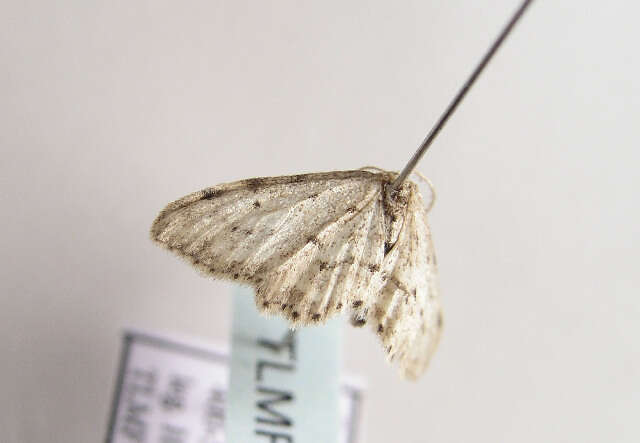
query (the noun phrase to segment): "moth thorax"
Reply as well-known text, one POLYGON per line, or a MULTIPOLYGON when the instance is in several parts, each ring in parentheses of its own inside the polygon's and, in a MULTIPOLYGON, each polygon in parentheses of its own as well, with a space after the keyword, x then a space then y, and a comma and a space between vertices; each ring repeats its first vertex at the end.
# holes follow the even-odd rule
POLYGON ((412 182, 404 182, 399 189, 394 189, 391 183, 385 183, 383 201, 385 225, 385 255, 393 246, 397 240, 405 218, 409 199, 414 186, 412 182))

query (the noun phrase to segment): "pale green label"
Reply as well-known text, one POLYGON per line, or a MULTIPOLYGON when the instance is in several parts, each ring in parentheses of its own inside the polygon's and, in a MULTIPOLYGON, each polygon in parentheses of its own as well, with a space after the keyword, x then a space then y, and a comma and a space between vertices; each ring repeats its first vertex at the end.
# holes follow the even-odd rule
POLYGON ((227 402, 226 433, 228 443, 334 443, 338 441, 339 418, 339 380, 341 323, 339 318, 334 318, 325 325, 301 328, 295 331, 290 330, 285 320, 275 317, 265 317, 259 314, 255 306, 253 290, 239 286, 234 292, 230 382, 227 402))

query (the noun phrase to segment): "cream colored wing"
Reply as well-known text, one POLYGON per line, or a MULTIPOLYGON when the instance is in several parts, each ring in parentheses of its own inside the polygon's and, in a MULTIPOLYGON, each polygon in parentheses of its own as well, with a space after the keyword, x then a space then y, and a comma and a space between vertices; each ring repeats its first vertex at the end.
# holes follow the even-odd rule
POLYGON ((438 289, 436 260, 430 232, 427 222, 427 215, 423 200, 415 184, 408 183, 412 188, 408 201, 404 223, 396 243, 385 259, 384 264, 386 283, 369 314, 369 321, 379 336, 390 360, 395 361, 406 378, 415 379, 421 375, 428 365, 431 356, 437 347, 442 327, 442 315, 438 289))
POLYGON ((390 180, 388 174, 363 171, 346 171, 282 177, 251 179, 209 188, 192 194, 168 205, 152 224, 151 235, 155 241, 186 259, 202 271, 213 276, 250 284, 256 288, 256 302, 260 310, 285 315, 294 325, 325 321, 328 316, 345 308, 369 304, 380 292, 382 285, 380 270, 384 256, 384 218, 382 200, 382 186, 390 180))

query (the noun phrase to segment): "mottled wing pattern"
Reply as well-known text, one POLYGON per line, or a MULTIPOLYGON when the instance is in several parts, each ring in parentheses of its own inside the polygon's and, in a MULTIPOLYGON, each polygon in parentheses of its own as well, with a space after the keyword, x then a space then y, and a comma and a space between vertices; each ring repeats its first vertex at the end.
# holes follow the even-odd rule
POLYGON ((390 360, 397 362, 406 378, 415 379, 423 373, 438 343, 442 327, 442 315, 438 289, 436 260, 425 208, 423 200, 415 184, 407 183, 413 188, 408 200, 404 223, 396 244, 385 260, 386 283, 369 314, 370 321, 380 338, 390 360))
POLYGON ((180 255, 206 274, 249 284, 256 288, 256 304, 261 311, 285 316, 294 326, 323 322, 330 316, 345 309, 352 312, 354 325, 372 324, 391 360, 396 361, 406 378, 416 378, 424 371, 438 342, 443 319, 438 298, 436 263, 423 200, 415 184, 406 181, 397 193, 388 189, 395 174, 361 170, 251 179, 212 187, 189 195, 168 205, 154 221, 151 231, 152 240, 180 255))
POLYGON ((260 310, 284 314, 294 324, 303 325, 324 320, 345 307, 362 304, 359 297, 366 298, 378 293, 382 285, 379 270, 382 264, 384 248, 384 222, 381 189, 387 176, 364 171, 345 171, 282 177, 251 179, 213 187, 194 193, 168 205, 152 224, 151 235, 154 240, 188 260, 202 271, 215 277, 231 279, 250 284, 256 288, 256 301, 260 310))

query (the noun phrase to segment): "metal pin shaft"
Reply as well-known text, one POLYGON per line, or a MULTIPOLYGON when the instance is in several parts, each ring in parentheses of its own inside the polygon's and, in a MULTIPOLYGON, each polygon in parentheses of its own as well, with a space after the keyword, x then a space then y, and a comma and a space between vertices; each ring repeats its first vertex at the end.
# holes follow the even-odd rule
POLYGON ((418 162, 422 157, 446 123, 466 94, 508 35, 533 0, 525 0, 516 11, 510 20, 493 43, 462 87, 423 141, 418 149, 394 182, 392 186, 396 189, 402 184, 407 177, 413 170, 418 162))

